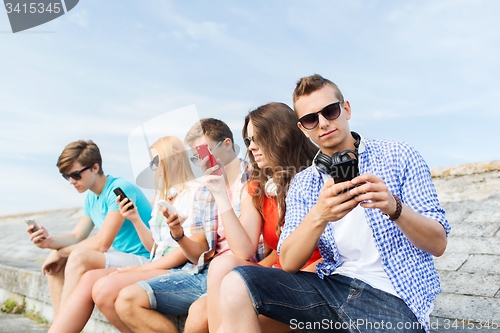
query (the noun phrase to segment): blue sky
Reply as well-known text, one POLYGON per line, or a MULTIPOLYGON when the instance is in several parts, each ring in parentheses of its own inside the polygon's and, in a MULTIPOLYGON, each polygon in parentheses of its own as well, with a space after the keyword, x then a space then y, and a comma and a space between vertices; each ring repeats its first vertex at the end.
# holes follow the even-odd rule
POLYGON ((352 107, 351 128, 369 138, 404 140, 417 148, 431 167, 500 159, 499 134, 500 43, 500 2, 493 1, 272 1, 235 2, 231 1, 110 1, 82 0, 72 11, 53 21, 25 32, 12 34, 6 12, 0 10, 0 215, 81 206, 84 199, 60 175, 55 165, 58 156, 67 143, 80 139, 93 139, 101 149, 106 173, 134 180, 128 149, 128 136, 136 128, 149 120, 173 110, 195 104, 200 117, 214 117, 226 121, 232 129, 238 144, 242 145, 241 132, 244 117, 249 110, 271 101, 280 101, 291 105, 291 94, 297 80, 303 76, 319 73, 337 83, 352 107))

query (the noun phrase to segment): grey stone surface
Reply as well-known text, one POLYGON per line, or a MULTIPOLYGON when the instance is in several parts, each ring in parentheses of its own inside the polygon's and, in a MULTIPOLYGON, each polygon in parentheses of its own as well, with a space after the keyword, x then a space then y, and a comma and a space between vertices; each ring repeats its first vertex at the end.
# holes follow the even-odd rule
POLYGON ((479 296, 494 297, 500 288, 500 281, 497 274, 477 273, 457 272, 441 271, 439 274, 440 277, 441 287, 444 293, 450 293, 468 295, 479 296))
MULTIPOLYGON (((460 269, 460 271, 469 272, 482 272, 491 274, 495 274, 498 276, 500 276, 500 256, 496 255, 471 255, 468 259, 460 269)), ((500 279, 499 277, 498 282, 500 285, 500 279)))
POLYGON ((438 271, 455 271, 459 269, 465 262, 469 257, 469 253, 452 253, 447 251, 440 257, 434 259, 435 266, 438 271))
POLYGON ((435 307, 432 314, 437 317, 464 320, 479 323, 484 323, 495 319, 500 321, 500 299, 496 298, 451 294, 447 293, 443 293, 434 301, 435 307))
POLYGON ((448 241, 447 252, 452 253, 484 254, 489 254, 500 255, 500 247, 499 240, 495 237, 490 237, 486 238, 482 237, 449 237, 448 241))
POLYGON ((19 314, 8 314, 0 312, 0 332, 17 333, 44 333, 48 332, 48 328, 44 325, 36 323, 36 322, 24 317, 19 314))
POLYGON ((452 237, 493 237, 500 228, 500 223, 465 223, 455 224, 452 227, 452 237))

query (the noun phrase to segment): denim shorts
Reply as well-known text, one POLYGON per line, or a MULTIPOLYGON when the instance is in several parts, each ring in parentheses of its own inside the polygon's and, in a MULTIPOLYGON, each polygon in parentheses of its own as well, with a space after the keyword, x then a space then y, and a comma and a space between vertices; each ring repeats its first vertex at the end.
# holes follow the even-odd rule
POLYGON ((334 331, 349 332, 424 332, 423 326, 419 323, 413 313, 402 299, 372 287, 360 280, 340 275, 327 276, 322 280, 314 273, 299 271, 295 275, 278 269, 254 266, 241 266, 233 269, 244 281, 256 312, 263 315, 289 325, 293 329, 301 329, 314 332, 334 331))
POLYGON ((148 295, 150 303, 150 308, 166 315, 180 315, 187 314, 190 306, 198 299, 206 294, 207 290, 207 280, 208 268, 196 274, 192 274, 193 265, 188 263, 178 268, 169 269, 169 273, 148 280, 136 282, 148 295))

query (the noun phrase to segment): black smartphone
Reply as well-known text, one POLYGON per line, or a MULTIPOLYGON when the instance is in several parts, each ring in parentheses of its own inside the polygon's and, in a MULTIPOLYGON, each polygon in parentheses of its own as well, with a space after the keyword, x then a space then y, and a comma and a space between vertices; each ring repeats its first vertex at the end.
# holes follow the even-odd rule
MULTIPOLYGON (((125 200, 123 199, 128 199, 128 198, 120 187, 118 187, 113 190, 115 194, 119 197, 120 197, 120 201, 125 200)), ((133 203, 127 210, 127 211, 133 209, 134 207, 133 203)), ((130 199, 129 200, 130 202, 130 199)))
MULTIPOLYGON (((346 161, 340 162, 331 166, 330 173, 335 183, 339 183, 351 180, 359 175, 358 164, 357 159, 351 159, 346 161)), ((351 188, 344 190, 339 193, 340 194, 344 193, 350 190, 351 188)), ((353 187, 361 186, 363 184, 357 184, 353 187)))

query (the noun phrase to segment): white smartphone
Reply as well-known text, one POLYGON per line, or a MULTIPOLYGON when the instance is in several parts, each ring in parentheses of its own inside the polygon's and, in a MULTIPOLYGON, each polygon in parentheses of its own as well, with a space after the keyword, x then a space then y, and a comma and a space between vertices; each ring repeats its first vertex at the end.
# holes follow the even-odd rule
POLYGON ((157 203, 158 207, 163 208, 167 208, 167 213, 170 215, 174 213, 177 213, 179 216, 180 214, 175 207, 165 200, 159 200, 157 203))
MULTIPOLYGON (((36 220, 30 219, 26 219, 25 221, 29 226, 33 226, 32 230, 31 228, 31 233, 38 231, 40 229, 39 225, 34 221, 36 220)), ((39 240, 44 240, 47 238, 43 237, 39 240)))

